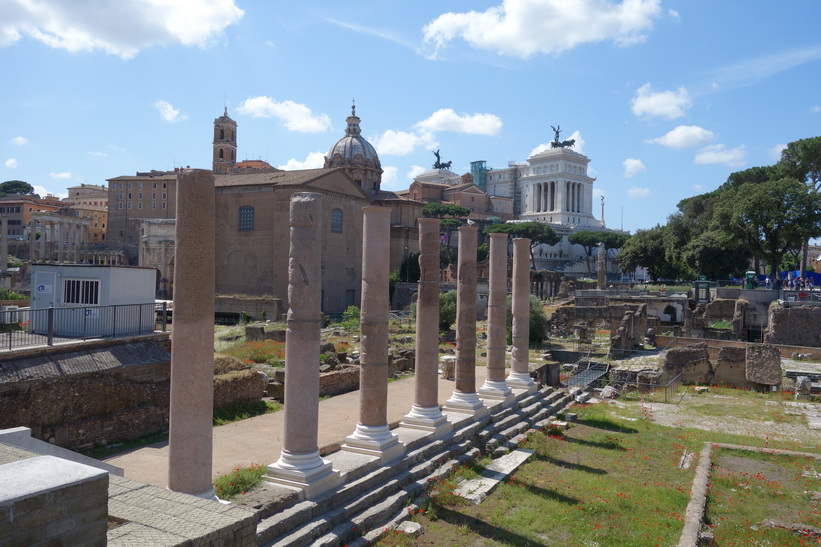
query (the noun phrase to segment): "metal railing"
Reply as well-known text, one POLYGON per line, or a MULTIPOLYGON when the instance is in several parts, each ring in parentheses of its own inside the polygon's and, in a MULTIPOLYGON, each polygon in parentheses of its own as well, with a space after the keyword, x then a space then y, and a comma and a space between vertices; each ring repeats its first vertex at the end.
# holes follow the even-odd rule
POLYGON ((159 307, 152 303, 138 304, 35 309, 6 306, 0 307, 0 351, 41 346, 50 346, 57 342, 109 338, 126 337, 152 333, 157 331, 166 332, 169 315, 166 303, 159 307))
POLYGON ((672 403, 677 402, 675 395, 682 386, 681 373, 666 384, 658 384, 638 382, 616 382, 604 377, 594 380, 591 384, 595 389, 600 390, 609 385, 615 388, 622 395, 635 393, 648 401, 654 401, 660 396, 661 400, 657 402, 672 403))

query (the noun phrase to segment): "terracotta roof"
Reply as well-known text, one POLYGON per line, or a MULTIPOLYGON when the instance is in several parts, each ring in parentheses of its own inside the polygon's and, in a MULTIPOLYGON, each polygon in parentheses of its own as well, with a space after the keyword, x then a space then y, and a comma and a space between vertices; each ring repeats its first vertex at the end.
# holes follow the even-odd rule
MULTIPOLYGON (((315 169, 288 171, 282 171, 235 174, 224 174, 214 175, 215 187, 231 187, 268 185, 285 186, 299 186, 306 185, 312 182, 318 182, 325 178, 334 176, 343 177, 348 181, 352 188, 359 192, 363 198, 371 199, 350 177, 343 168, 334 168, 330 169, 321 168, 315 169)), ((316 186, 321 189, 321 182, 316 186)))

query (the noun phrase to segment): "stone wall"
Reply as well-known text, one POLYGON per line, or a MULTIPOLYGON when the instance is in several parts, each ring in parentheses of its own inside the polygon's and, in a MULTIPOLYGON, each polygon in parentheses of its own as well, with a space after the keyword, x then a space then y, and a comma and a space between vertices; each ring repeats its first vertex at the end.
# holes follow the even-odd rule
POLYGON ((780 307, 772 305, 769 314, 769 329, 764 338, 764 343, 815 347, 821 347, 821 306, 804 306, 780 307))
POLYGON ((708 383, 712 381, 713 373, 707 349, 707 344, 703 342, 669 350, 665 353, 664 376, 663 383, 669 381, 681 373, 681 381, 686 384, 701 383, 708 383))
POLYGON ((233 313, 240 314, 244 312, 251 318, 255 320, 261 320, 263 310, 266 318, 273 321, 278 320, 285 312, 282 300, 268 295, 256 296, 226 295, 217 294, 215 298, 215 313, 233 313))
POLYGON ((736 347, 726 346, 719 349, 718 356, 714 366, 714 370, 713 383, 720 385, 724 384, 737 387, 750 387, 746 379, 746 348, 742 347, 736 347))
POLYGON ((728 299, 716 299, 706 305, 703 318, 705 325, 709 327, 712 324, 717 321, 725 321, 729 323, 733 321, 735 312, 736 300, 728 299))
POLYGON ((80 547, 105 546, 108 514, 108 495, 109 477, 105 471, 50 456, 40 456, 12 462, 0 467, 0 483, 3 487, 0 491, 0 544, 25 546, 52 545, 70 545, 80 547))
POLYGON ((548 324, 548 334, 552 337, 564 337, 573 335, 573 327, 582 324, 589 327, 606 329, 612 332, 620 326, 622 320, 627 312, 636 312, 639 308, 640 304, 620 304, 622 305, 598 306, 562 306, 556 309, 548 324))
POLYGON ((338 371, 334 371, 320 374, 320 396, 331 396, 353 391, 359 389, 360 371, 360 366, 350 366, 338 371))
POLYGON ((627 311, 622 318, 611 337, 611 349, 615 355, 621 355, 623 352, 635 349, 642 346, 647 330, 647 308, 645 304, 641 304, 635 311, 627 311))
POLYGON ((214 409, 230 407, 235 404, 246 403, 252 403, 261 400, 264 395, 267 382, 265 376, 253 370, 231 372, 214 377, 214 409))

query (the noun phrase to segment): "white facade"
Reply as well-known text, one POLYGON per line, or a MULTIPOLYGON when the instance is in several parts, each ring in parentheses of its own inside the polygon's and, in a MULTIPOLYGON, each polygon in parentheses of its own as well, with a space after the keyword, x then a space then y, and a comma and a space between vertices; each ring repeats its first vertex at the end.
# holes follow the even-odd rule
MULTIPOLYGON (((603 221, 594 217, 593 200, 593 184, 596 180, 588 175, 589 158, 569 148, 552 148, 534 154, 524 163, 511 162, 507 168, 488 170, 486 176, 488 195, 506 197, 513 200, 514 212, 521 221, 537 221, 549 224, 563 239, 555 246, 540 246, 533 250, 537 269, 557 269, 581 275, 588 275, 588 263, 584 248, 567 242, 567 236, 580 230, 606 230, 603 221)), ((608 259, 608 272, 617 271, 612 254, 608 259)), ((595 264, 595 255, 591 262, 591 269, 595 264)))

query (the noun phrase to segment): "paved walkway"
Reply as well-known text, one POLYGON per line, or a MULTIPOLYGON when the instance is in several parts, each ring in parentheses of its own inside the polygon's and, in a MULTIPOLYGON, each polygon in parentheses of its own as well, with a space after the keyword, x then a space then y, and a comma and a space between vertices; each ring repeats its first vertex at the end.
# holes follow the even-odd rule
MULTIPOLYGON (((282 449, 284 426, 284 412, 280 411, 213 428, 213 463, 212 468, 214 476, 232 471, 235 467, 245 467, 253 464, 268 465, 278 460, 282 449)), ((336 450, 344 441, 345 437, 353 433, 359 418, 359 390, 319 401, 319 420, 318 445, 323 454, 336 450)), ((168 444, 166 440, 106 459, 106 462, 124 469, 126 478, 163 487, 167 486, 168 464, 168 444)), ((388 420, 392 428, 410 411, 414 400, 415 377, 408 378, 388 383, 388 420)), ((439 379, 439 400, 442 404, 450 397, 455 387, 455 381, 439 379)), ((486 367, 476 366, 476 389, 481 388, 486 377, 486 367)))

